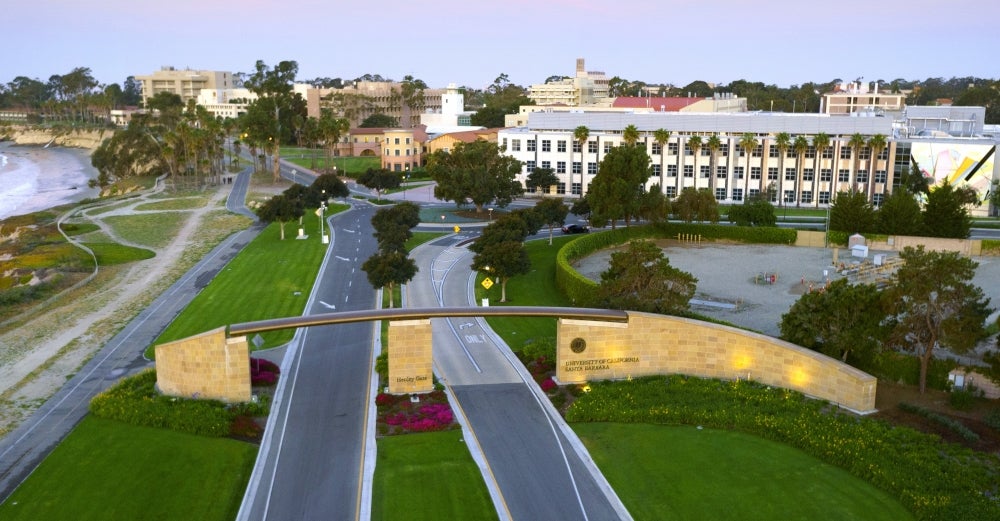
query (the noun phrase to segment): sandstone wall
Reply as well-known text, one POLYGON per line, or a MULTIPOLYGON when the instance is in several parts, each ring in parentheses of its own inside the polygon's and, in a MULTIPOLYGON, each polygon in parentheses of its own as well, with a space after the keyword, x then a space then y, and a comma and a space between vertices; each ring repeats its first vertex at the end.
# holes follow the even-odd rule
POLYGON ((13 141, 20 145, 48 145, 77 148, 82 148, 92 150, 97 148, 105 138, 110 137, 113 133, 112 129, 90 130, 48 129, 36 127, 25 127, 14 126, 10 127, 0 127, 0 137, 13 141))

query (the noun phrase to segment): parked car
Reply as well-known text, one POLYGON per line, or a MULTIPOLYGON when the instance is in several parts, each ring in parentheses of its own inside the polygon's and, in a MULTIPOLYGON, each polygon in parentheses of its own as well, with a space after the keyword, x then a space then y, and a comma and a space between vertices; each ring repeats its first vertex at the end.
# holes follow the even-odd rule
POLYGON ((589 227, 583 225, 575 224, 564 226, 561 229, 563 233, 567 234, 588 233, 589 231, 589 227))

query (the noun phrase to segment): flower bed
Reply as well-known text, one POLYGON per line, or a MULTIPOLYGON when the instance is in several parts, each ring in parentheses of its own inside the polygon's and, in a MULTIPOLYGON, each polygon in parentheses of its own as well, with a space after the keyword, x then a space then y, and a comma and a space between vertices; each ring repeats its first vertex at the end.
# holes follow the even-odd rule
POLYGON ((377 429, 379 435, 393 435, 420 432, 438 431, 459 428, 458 424, 454 420, 454 416, 447 399, 446 394, 442 391, 434 391, 430 393, 417 395, 396 395, 385 393, 379 393, 375 400, 378 412, 377 429), (412 401, 414 396, 419 401, 412 401))

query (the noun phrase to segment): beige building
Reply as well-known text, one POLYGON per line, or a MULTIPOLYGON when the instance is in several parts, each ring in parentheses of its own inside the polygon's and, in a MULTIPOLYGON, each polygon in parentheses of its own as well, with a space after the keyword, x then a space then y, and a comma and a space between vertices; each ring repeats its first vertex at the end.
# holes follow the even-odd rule
POLYGON ((423 165, 423 149, 428 137, 422 126, 418 126, 410 129, 384 129, 382 136, 382 157, 381 164, 382 168, 396 172, 408 172, 423 165))
POLYGON ((233 89, 233 82, 232 73, 225 71, 192 70, 190 69, 178 70, 173 67, 164 67, 149 75, 135 77, 142 85, 143 105, 147 103, 148 99, 162 92, 169 92, 179 95, 184 103, 192 99, 197 99, 203 89, 233 89))
POLYGON ((578 57, 574 77, 543 84, 535 84, 530 86, 528 90, 528 98, 534 101, 536 105, 565 105, 574 106, 589 105, 601 102, 609 97, 609 81, 604 72, 596 71, 586 71, 584 59, 578 57))
POLYGON ((822 112, 831 115, 846 115, 866 113, 875 114, 883 114, 887 112, 900 112, 905 106, 905 94, 899 93, 879 92, 877 83, 871 92, 867 84, 859 81, 840 85, 834 92, 823 94, 822 105, 822 112))
POLYGON ((424 113, 440 113, 442 109, 442 97, 447 93, 447 89, 424 89, 422 98, 418 96, 410 102, 405 101, 402 92, 402 82, 382 82, 360 81, 341 89, 325 88, 307 88, 304 96, 307 103, 307 116, 319 118, 323 109, 332 109, 336 117, 347 118, 353 127, 357 127, 368 117, 377 114, 382 114, 395 118, 400 128, 412 128, 420 124, 420 116, 424 113))
POLYGON ((500 129, 493 128, 491 129, 475 130, 445 133, 434 137, 429 140, 426 145, 426 153, 431 154, 439 150, 450 152, 458 142, 466 143, 470 143, 480 139, 490 142, 497 142, 497 136, 500 129))

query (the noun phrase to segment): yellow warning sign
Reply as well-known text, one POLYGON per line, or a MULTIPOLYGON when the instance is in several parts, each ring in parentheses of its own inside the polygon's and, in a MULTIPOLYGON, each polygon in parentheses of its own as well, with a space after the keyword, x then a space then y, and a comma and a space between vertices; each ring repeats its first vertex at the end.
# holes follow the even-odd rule
POLYGON ((487 277, 486 278, 485 277, 481 283, 481 284, 485 289, 489 290, 494 284, 491 278, 487 277))

